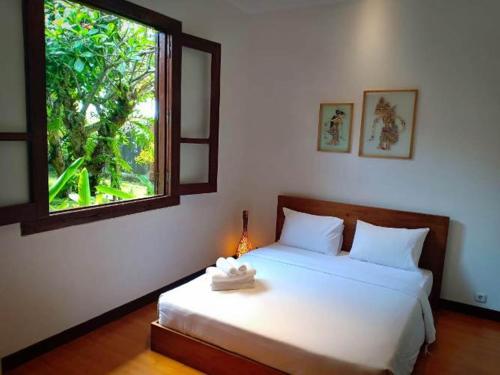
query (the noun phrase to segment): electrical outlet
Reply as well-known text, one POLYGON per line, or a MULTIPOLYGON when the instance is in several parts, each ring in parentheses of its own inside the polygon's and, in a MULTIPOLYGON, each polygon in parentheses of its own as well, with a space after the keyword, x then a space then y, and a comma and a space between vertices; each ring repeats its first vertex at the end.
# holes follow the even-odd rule
POLYGON ((483 293, 476 293, 474 297, 474 300, 477 302, 482 303, 486 303, 487 301, 487 294, 483 293))

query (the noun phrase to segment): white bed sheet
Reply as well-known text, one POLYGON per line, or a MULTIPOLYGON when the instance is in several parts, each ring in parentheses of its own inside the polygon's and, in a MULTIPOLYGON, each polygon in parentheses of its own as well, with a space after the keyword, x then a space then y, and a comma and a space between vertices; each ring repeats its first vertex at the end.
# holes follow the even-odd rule
MULTIPOLYGON (((433 275, 430 270, 422 269, 415 270, 414 272, 385 266, 349 258, 349 252, 342 251, 338 256, 345 256, 348 258, 338 258, 337 260, 345 262, 352 262, 359 272, 370 272, 378 274, 389 273, 398 278, 403 278, 420 286, 424 290, 426 295, 430 296, 433 284, 433 275)), ((296 249, 300 252, 304 252, 300 249, 296 249)))
POLYGON ((434 339, 434 327, 426 293, 429 283, 429 273, 405 271, 358 261, 345 256, 322 255, 299 249, 275 244, 244 255, 244 260, 251 263, 257 270, 256 288, 236 291, 213 292, 205 275, 161 295, 159 301, 159 320, 160 324, 292 374, 318 374, 342 373, 351 374, 378 373, 388 369, 396 374, 410 374, 425 338, 431 343, 434 339))

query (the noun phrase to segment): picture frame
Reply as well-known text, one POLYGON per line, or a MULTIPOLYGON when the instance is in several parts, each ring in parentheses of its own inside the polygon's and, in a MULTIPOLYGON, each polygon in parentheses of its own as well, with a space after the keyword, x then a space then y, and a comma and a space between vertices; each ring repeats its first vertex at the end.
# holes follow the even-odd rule
POLYGON ((325 152, 347 153, 351 153, 352 135, 352 131, 354 103, 333 103, 320 103, 318 127, 318 133, 317 150, 325 152))
POLYGON ((364 157, 402 159, 413 159, 414 138, 418 97, 418 89, 389 89, 387 90, 365 90, 363 96, 362 114, 359 149, 359 156, 364 157))

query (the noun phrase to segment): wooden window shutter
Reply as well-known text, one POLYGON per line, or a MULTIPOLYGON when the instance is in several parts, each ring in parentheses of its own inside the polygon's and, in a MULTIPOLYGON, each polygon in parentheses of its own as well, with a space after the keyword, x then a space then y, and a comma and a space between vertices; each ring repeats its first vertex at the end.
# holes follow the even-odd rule
POLYGON ((180 180, 179 191, 180 195, 208 193, 217 191, 218 155, 219 120, 221 56, 221 44, 187 34, 182 34, 182 67, 181 90, 181 124, 180 147, 180 180))

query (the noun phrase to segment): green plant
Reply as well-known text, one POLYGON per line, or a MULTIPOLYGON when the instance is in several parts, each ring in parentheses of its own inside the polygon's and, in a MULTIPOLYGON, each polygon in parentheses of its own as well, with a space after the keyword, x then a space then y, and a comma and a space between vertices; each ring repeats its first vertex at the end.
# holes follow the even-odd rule
POLYGON ((106 198, 97 190, 98 186, 107 186, 121 192, 125 173, 133 175, 138 188, 131 189, 132 193, 117 194, 105 193, 117 199, 132 199, 141 197, 138 192, 143 191, 148 195, 155 195, 154 184, 145 175, 152 175, 155 161, 155 113, 143 108, 154 108, 156 72, 157 31, 138 23, 68 0, 45 0, 45 14, 48 154, 49 164, 57 177, 56 184, 49 190, 50 209, 55 210, 106 203, 106 198), (78 181, 72 179, 81 168, 78 181), (78 188, 78 200, 73 194, 78 188))
POLYGON ((145 186, 146 186, 148 195, 150 195, 154 194, 154 186, 152 182, 150 181, 148 177, 141 175, 136 175, 137 179, 145 186))
POLYGON ((76 207, 84 207, 96 204, 104 204, 109 202, 106 196, 111 196, 117 199, 127 200, 136 198, 135 194, 127 192, 105 185, 98 185, 96 188, 96 194, 94 198, 91 193, 89 178, 89 174, 86 168, 80 169, 83 163, 83 158, 79 158, 72 163, 61 175, 49 189, 49 202, 53 210, 61 210, 76 207), (67 188, 73 179, 78 176, 78 194, 71 192, 67 193, 67 198, 59 199, 58 203, 54 203, 60 192, 67 188))
POLYGON ((97 185, 97 190, 99 193, 111 195, 118 198, 125 199, 133 199, 134 195, 108 186, 100 185, 98 187, 97 185))
POLYGON ((76 174, 84 162, 84 158, 79 158, 73 162, 67 169, 63 171, 54 184, 54 185, 49 188, 49 203, 51 203, 57 195, 76 174))
POLYGON ((80 173, 78 187, 78 193, 79 197, 78 202, 80 206, 87 206, 91 205, 91 193, 90 189, 89 176, 88 172, 86 168, 85 169, 84 167, 80 173))

